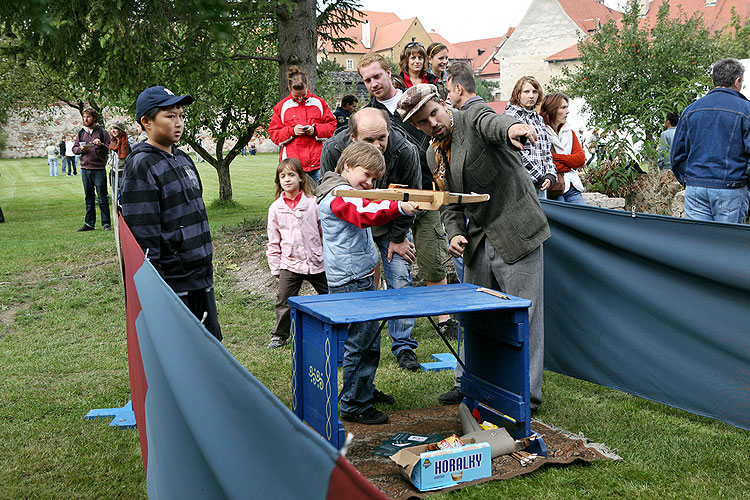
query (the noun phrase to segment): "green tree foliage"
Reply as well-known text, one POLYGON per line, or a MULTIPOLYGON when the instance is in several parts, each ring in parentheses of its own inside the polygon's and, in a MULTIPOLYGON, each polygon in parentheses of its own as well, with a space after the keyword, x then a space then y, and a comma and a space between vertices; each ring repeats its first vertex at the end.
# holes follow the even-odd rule
POLYGON ((572 68, 562 68, 563 77, 553 81, 552 86, 559 88, 571 97, 583 97, 586 101, 584 109, 591 114, 593 124, 598 128, 639 128, 646 139, 661 131, 667 110, 681 112, 685 105, 704 92, 710 86, 710 66, 718 57, 718 45, 698 14, 689 17, 681 11, 676 17, 670 18, 670 6, 666 1, 659 5, 656 25, 651 29, 645 28, 645 21, 638 16, 637 1, 631 0, 620 24, 610 21, 589 38, 582 39, 578 45, 581 54, 580 64, 572 68))
POLYGON ((740 59, 750 58, 750 17, 743 21, 737 13, 733 5, 731 13, 731 22, 720 34, 719 40, 721 48, 722 56, 740 59))
POLYGON ((476 94, 484 99, 485 101, 490 102, 494 100, 494 96, 499 90, 500 86, 499 82, 489 80, 485 80, 480 78, 475 78, 476 90, 476 94))

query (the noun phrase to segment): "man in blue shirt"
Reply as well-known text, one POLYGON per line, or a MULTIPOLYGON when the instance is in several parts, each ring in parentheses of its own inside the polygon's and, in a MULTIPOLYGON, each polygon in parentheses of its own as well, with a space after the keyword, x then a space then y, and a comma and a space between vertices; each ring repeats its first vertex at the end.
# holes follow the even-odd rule
POLYGON ((675 176, 680 183, 686 186, 685 197, 685 215, 691 219, 743 223, 747 212, 748 182, 750 163, 750 101, 738 91, 742 88, 744 68, 737 59, 724 59, 713 64, 712 77, 715 88, 686 108, 680 117, 671 151, 671 161, 675 176))
POLYGON ((666 123, 665 122, 666 129, 661 133, 660 138, 659 151, 657 161, 660 170, 668 170, 672 168, 670 161, 670 157, 671 147, 673 142, 677 124, 679 123, 679 115, 673 112, 668 112, 666 123))

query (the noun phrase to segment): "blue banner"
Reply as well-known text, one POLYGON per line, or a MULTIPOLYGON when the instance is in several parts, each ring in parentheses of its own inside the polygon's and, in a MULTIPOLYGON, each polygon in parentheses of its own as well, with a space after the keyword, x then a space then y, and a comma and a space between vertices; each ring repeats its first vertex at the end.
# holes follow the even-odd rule
POLYGON ((640 214, 545 201, 542 205, 550 223, 552 236, 544 245, 545 281, 545 368, 554 371, 607 386, 704 416, 715 418, 745 429, 750 429, 750 226, 696 221, 670 217, 640 214))

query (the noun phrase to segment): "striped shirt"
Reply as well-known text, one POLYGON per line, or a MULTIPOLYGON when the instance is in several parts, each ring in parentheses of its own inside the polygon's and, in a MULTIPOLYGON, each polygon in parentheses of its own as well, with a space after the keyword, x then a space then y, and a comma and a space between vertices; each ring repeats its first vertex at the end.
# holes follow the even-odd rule
POLYGON ((169 154, 147 143, 143 143, 136 146, 127 158, 122 185, 121 203, 123 216, 134 236, 158 272, 176 292, 209 288, 213 283, 212 254, 213 250, 205 206, 202 199, 202 187, 197 169, 188 155, 176 148, 169 154))
POLYGON ((521 151, 522 163, 526 169, 537 189, 543 181, 546 174, 556 178, 556 168, 553 161, 551 150, 551 142, 548 136, 543 118, 534 110, 529 110, 521 106, 508 104, 504 114, 514 117, 526 124, 534 128, 537 135, 537 143, 533 147, 530 141, 525 142, 524 149, 521 151))

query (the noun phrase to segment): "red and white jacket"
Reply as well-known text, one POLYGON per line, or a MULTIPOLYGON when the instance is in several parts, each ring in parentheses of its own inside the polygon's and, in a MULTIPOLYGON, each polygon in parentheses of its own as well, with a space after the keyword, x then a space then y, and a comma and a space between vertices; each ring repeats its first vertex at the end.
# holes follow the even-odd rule
POLYGON ((280 161, 289 157, 299 159, 305 172, 313 171, 320 168, 320 156, 324 140, 332 136, 336 128, 336 120, 325 101, 309 92, 305 97, 298 99, 293 98, 291 94, 282 100, 274 107, 273 114, 268 130, 271 140, 280 147, 280 161), (315 133, 311 136, 306 135, 294 136, 294 125, 314 125, 315 133))

